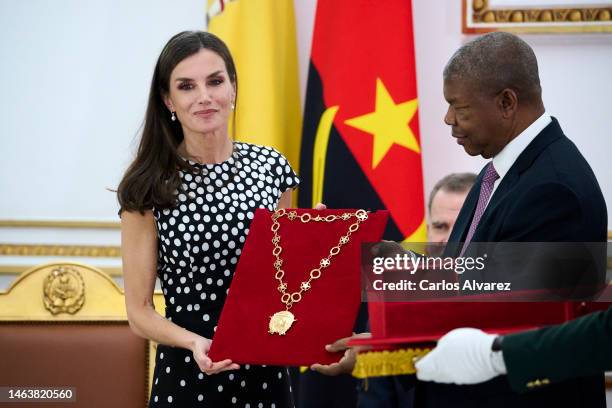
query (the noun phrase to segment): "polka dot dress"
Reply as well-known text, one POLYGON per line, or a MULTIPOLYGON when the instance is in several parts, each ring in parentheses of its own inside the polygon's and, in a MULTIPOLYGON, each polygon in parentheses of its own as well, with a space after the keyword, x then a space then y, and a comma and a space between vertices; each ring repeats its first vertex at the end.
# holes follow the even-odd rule
MULTIPOLYGON (((212 337, 256 208, 275 209, 282 193, 296 186, 299 180, 285 158, 272 148, 243 143, 234 143, 234 152, 227 161, 216 164, 190 163, 197 169, 197 173, 181 172, 182 188, 178 194, 176 207, 168 209, 153 209, 158 231, 158 272, 166 304, 166 318, 180 326, 208 338, 212 337)), ((189 350, 158 345, 150 403, 150 407, 293 407, 287 370, 283 367, 242 365, 240 370, 228 371, 209 376, 200 371, 189 350)))

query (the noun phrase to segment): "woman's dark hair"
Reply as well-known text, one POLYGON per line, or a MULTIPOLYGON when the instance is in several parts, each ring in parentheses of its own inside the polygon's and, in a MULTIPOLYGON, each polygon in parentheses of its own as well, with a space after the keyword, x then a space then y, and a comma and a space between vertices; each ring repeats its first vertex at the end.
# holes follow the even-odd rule
MULTIPOLYGON (((237 102, 238 81, 234 61, 225 43, 219 38, 211 33, 199 31, 184 31, 171 38, 165 46, 156 63, 151 84, 147 108, 143 125, 143 130, 136 157, 125 173, 118 187, 117 193, 121 211, 138 211, 142 213, 152 207, 167 208, 175 205, 176 193, 180 189, 181 181, 178 170, 195 171, 195 169, 178 154, 177 149, 184 137, 181 125, 178 121, 173 121, 163 99, 169 92, 169 85, 171 73, 180 62, 203 49, 213 51, 223 59, 230 80, 235 88, 237 102)), ((233 120, 235 130, 235 110, 233 120)))

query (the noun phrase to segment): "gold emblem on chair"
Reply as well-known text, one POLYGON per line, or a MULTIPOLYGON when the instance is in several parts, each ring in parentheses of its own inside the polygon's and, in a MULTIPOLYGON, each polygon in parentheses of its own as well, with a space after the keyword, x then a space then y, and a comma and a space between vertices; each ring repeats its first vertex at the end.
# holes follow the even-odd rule
POLYGON ((54 315, 61 313, 65 313, 74 314, 81 309, 85 301, 85 286, 83 278, 80 273, 76 269, 69 266, 60 266, 52 271, 45 280, 43 289, 44 293, 44 307, 54 315))

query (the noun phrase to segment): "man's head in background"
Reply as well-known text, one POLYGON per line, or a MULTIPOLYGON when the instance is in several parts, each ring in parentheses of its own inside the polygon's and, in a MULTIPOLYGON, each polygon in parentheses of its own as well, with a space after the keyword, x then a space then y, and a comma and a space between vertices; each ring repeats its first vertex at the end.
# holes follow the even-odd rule
POLYGON ((428 242, 439 243, 443 243, 447 242, 461 208, 469 191, 475 182, 477 175, 473 173, 453 173, 446 176, 436 183, 430 194, 428 203, 429 217, 427 228, 428 238, 428 242))

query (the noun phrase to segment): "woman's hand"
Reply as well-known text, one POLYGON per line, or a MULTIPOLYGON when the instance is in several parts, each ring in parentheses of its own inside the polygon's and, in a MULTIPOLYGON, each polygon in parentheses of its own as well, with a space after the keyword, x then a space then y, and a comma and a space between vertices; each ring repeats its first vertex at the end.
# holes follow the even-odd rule
POLYGON ((321 203, 317 203, 314 207, 315 210, 323 210, 327 209, 327 206, 325 204, 321 203))
POLYGON ((209 375, 216 374, 223 371, 240 369, 239 364, 232 363, 232 361, 228 359, 217 362, 213 362, 207 355, 210 349, 212 341, 199 335, 192 343, 191 349, 193 356, 201 371, 209 375))

